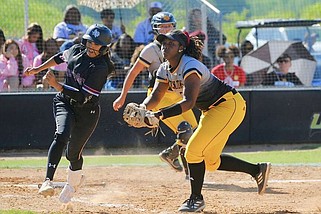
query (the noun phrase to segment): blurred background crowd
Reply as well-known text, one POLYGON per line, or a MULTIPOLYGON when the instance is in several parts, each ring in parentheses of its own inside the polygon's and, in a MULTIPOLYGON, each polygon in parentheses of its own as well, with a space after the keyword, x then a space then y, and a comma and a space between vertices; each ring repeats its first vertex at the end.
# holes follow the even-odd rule
MULTIPOLYGON (((124 79, 128 71, 136 60, 144 46, 153 41, 154 35, 150 23, 152 16, 162 11, 170 12, 175 16, 177 23, 177 29, 182 29, 188 32, 190 36, 197 36, 204 43, 202 61, 212 73, 225 82, 237 88, 250 87, 321 87, 321 31, 319 15, 321 8, 321 3, 315 0, 294 0, 290 2, 283 0, 265 0, 260 2, 253 0, 236 0, 232 1, 216 0, 165 0, 161 1, 141 0, 124 0, 114 1, 92 0, 58 0, 54 1, 44 0, 13 0, 4 2, 1 7, 0 42, 0 92, 43 91, 52 91, 49 85, 41 79, 46 70, 34 76, 24 76, 23 72, 26 67, 39 65, 58 52, 66 50, 76 43, 81 43, 82 36, 90 25, 94 23, 101 23, 107 26, 113 33, 113 40, 110 49, 110 55, 116 67, 116 71, 108 80, 105 86, 105 90, 120 90, 124 79)), ((148 84, 148 71, 141 73, 134 85, 133 90, 145 89, 148 84)), ((63 82, 67 64, 51 67, 59 81, 63 82)))

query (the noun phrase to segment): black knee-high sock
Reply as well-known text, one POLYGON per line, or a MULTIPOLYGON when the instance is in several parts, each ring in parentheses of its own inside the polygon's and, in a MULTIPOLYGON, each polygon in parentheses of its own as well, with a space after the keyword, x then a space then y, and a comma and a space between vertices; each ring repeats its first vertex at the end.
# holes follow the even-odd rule
POLYGON ((81 155, 80 159, 74 162, 70 162, 70 164, 69 168, 73 171, 81 170, 83 165, 83 158, 81 155))
POLYGON ((203 161, 200 163, 188 163, 188 165, 190 173, 190 177, 191 191, 192 195, 196 196, 201 197, 201 192, 204 180, 205 170, 205 162, 203 161))
POLYGON ((257 164, 253 164, 237 158, 227 154, 221 154, 221 163, 218 169, 219 170, 231 171, 238 172, 242 172, 250 174, 253 177, 257 174, 259 173, 259 168, 257 164))
POLYGON ((46 178, 48 178, 51 180, 53 180, 54 175, 60 161, 65 147, 66 146, 62 143, 57 143, 57 141, 54 141, 51 145, 48 152, 48 160, 47 167, 46 178))

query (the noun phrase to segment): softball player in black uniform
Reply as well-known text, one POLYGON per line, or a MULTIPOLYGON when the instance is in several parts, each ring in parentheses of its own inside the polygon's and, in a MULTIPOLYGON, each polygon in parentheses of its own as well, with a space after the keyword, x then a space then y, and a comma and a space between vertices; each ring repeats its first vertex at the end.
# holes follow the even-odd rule
POLYGON ((258 193, 263 194, 265 190, 270 169, 270 163, 265 163, 253 164, 222 153, 225 145, 229 137, 240 124, 244 118, 246 110, 246 105, 244 100, 240 94, 233 88, 229 86, 210 73, 206 66, 199 61, 202 45, 198 39, 190 37, 181 31, 177 30, 166 34, 159 34, 156 39, 162 44, 161 48, 163 56, 167 61, 162 64, 158 70, 156 76, 156 83, 150 96, 145 99, 143 103, 147 109, 153 109, 163 97, 168 87, 171 87, 174 91, 182 96, 182 100, 174 104, 154 113, 155 116, 161 119, 172 117, 188 110, 195 106, 202 111, 198 127, 190 137, 186 146, 185 157, 187 161, 190 174, 191 194, 189 198, 182 205, 178 210, 185 212, 197 212, 205 209, 205 204, 201 192, 205 173, 205 169, 210 171, 221 170, 243 172, 250 174, 256 180, 258 187, 258 193))
POLYGON ((44 77, 46 81, 59 92, 53 99, 53 111, 56 123, 56 129, 53 141, 49 149, 46 179, 39 190, 39 194, 46 196, 54 196, 54 189, 52 183, 53 178, 65 147, 66 145, 66 157, 70 162, 67 175, 67 183, 60 194, 59 198, 62 203, 68 203, 82 182, 83 178, 82 171, 83 160, 82 155, 83 148, 95 129, 100 115, 99 96, 108 76, 114 69, 113 65, 109 57, 108 52, 112 37, 110 29, 103 25, 96 24, 89 27, 83 38, 82 44, 72 46, 71 48, 54 56, 40 66, 26 69, 25 74, 29 75, 36 74, 48 68, 64 62, 68 62, 65 84, 58 83, 53 73, 49 71, 44 77))

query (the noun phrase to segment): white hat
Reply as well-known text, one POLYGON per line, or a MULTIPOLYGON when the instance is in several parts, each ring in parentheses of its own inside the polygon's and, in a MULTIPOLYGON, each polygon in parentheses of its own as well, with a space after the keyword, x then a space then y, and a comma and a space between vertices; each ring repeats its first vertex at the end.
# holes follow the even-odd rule
POLYGON ((151 2, 149 6, 149 10, 151 8, 158 8, 162 9, 162 4, 159 2, 151 2))

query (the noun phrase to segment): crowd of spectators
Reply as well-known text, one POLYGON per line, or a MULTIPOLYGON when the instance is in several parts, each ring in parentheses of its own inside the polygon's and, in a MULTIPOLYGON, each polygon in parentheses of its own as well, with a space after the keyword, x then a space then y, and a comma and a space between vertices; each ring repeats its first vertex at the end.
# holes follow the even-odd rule
MULTIPOLYGON (((86 32, 87 28, 82 22, 80 10, 75 5, 68 5, 65 10, 62 21, 54 27, 52 37, 47 38, 43 38, 43 32, 41 26, 37 23, 31 23, 27 29, 26 35, 18 40, 6 39, 5 34, 0 28, 0 92, 8 92, 21 90, 50 89, 47 83, 43 82, 42 77, 46 71, 41 72, 35 76, 24 77, 23 72, 26 67, 35 66, 39 65, 58 52, 66 50, 75 44, 81 43, 82 39, 82 35, 86 32)), ((244 41, 239 49, 235 46, 225 44, 227 39, 225 35, 218 30, 208 18, 206 20, 206 32, 203 31, 202 14, 200 8, 196 8, 189 11, 188 16, 188 25, 185 29, 191 37, 197 36, 200 39, 207 51, 202 56, 202 61, 213 74, 228 84, 234 87, 241 87, 246 86, 247 73, 240 67, 242 58, 244 56, 254 49, 250 41, 244 41)), ((150 2, 148 9, 148 17, 137 25, 133 36, 126 33, 126 28, 122 23, 118 26, 114 24, 115 17, 115 13, 111 8, 103 9, 100 13, 101 23, 108 27, 112 32, 113 39, 110 48, 110 56, 116 67, 116 73, 111 76, 104 88, 111 89, 121 88, 126 74, 134 64, 135 58, 146 45, 153 41, 154 35, 151 24, 151 18, 159 12, 163 11, 163 6, 161 2, 150 2)), ((67 67, 66 63, 52 68, 59 81, 63 81, 67 67)), ((276 64, 281 71, 284 64, 285 63, 277 61, 276 64)), ((138 83, 139 87, 145 87, 144 83, 138 83)), ((265 79, 263 85, 267 85, 265 79)))

